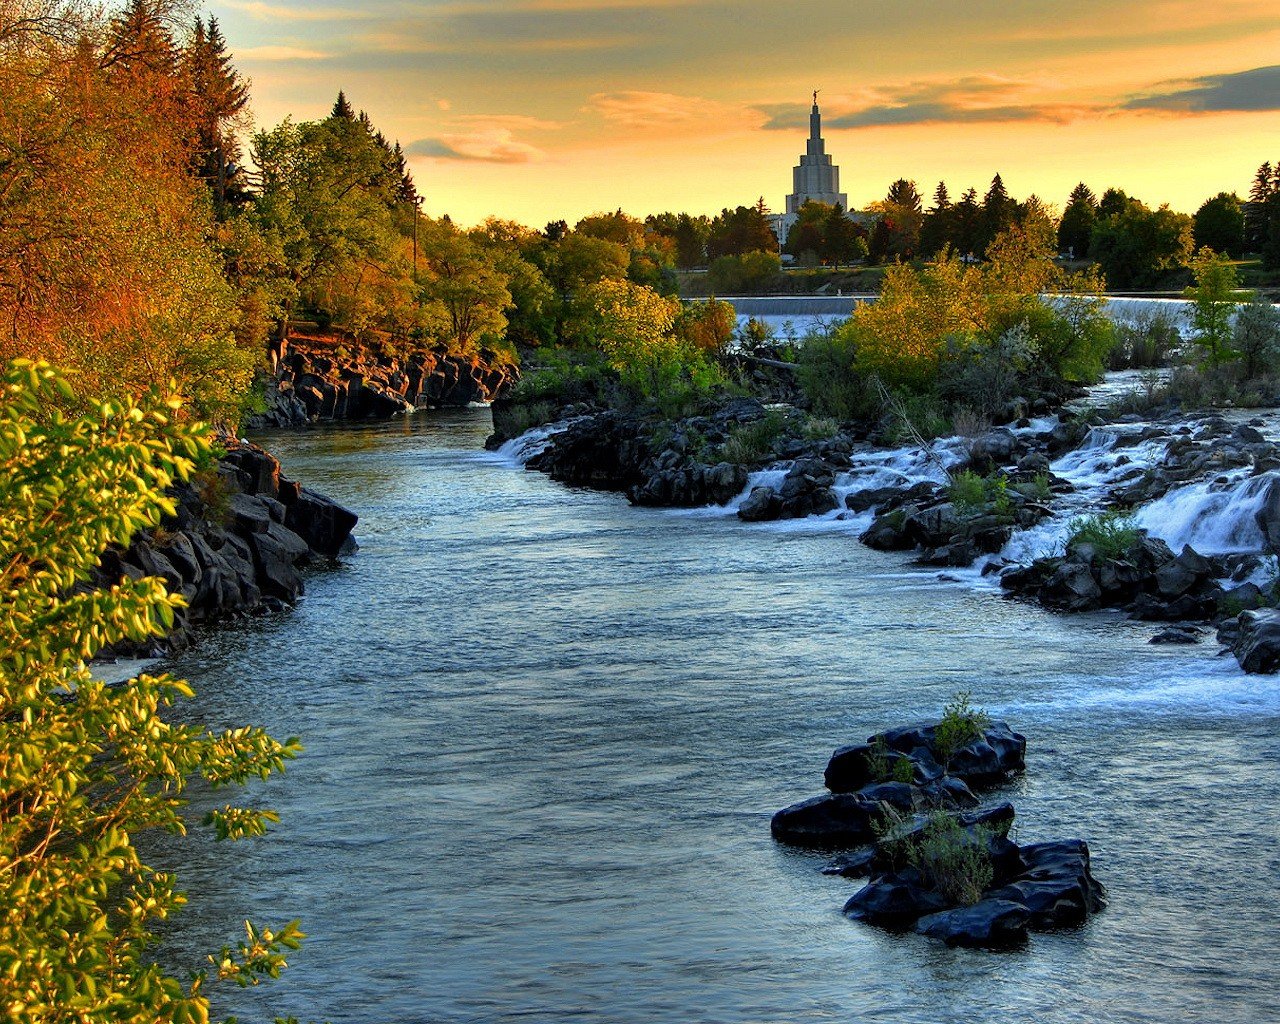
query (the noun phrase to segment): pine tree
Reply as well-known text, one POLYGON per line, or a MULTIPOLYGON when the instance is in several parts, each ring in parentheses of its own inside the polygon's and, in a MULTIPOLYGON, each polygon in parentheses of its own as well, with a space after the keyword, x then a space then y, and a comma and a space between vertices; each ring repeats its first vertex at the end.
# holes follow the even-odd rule
POLYGON ((982 208, 978 201, 976 189, 970 188, 963 194, 961 199, 954 209, 953 242, 960 255, 969 256, 974 255, 980 247, 982 228, 982 208))
POLYGON ((1272 191, 1273 168, 1270 162, 1264 162, 1256 172, 1245 208, 1245 246, 1247 251, 1260 253, 1266 245, 1267 237, 1267 200, 1272 191))
POLYGON ((1095 195, 1082 181, 1070 193, 1057 233, 1057 245, 1060 252, 1072 254, 1076 258, 1084 258, 1088 251, 1093 225, 1098 217, 1098 204, 1095 195))
POLYGON ((921 231, 920 244, 921 254, 926 257, 937 256, 945 247, 955 244, 955 208, 951 202, 946 184, 940 180, 935 190, 931 209, 926 213, 921 231))
POLYGON ((196 112, 197 151, 196 162, 198 173, 208 181, 214 193, 215 208, 221 210, 232 193, 243 194, 234 181, 234 161, 240 156, 235 134, 227 128, 247 107, 249 97, 247 84, 233 65, 217 20, 211 17, 207 25, 197 17, 191 39, 181 58, 191 96, 191 105, 196 112))
POLYGON ((398 194, 398 201, 418 206, 420 199, 415 182, 408 167, 406 157, 399 141, 394 144, 393 155, 393 166, 399 179, 398 194))
POLYGON ((102 58, 102 65, 118 73, 124 73, 134 76, 158 76, 176 78, 179 62, 178 48, 163 15, 161 4, 153 0, 131 0, 124 10, 112 20, 108 42, 102 58))
POLYGON ((982 209, 982 228, 978 247, 985 252, 986 247, 1002 232, 1012 224, 1016 215, 1017 205, 1007 192, 1001 176, 998 172, 994 177, 984 199, 982 209))
POLYGON ((345 95, 344 91, 340 90, 329 117, 334 118, 339 118, 350 121, 354 121, 356 117, 354 109, 350 104, 345 95))

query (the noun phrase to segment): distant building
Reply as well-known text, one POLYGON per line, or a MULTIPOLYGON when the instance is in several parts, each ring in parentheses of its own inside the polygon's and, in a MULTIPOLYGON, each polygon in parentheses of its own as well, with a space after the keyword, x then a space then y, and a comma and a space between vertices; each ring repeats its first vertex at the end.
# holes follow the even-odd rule
POLYGON ((810 133, 806 145, 806 150, 793 170, 793 192, 786 197, 785 213, 772 216, 771 223, 780 245, 784 243, 788 233, 798 218, 798 211, 806 202, 813 201, 831 205, 840 205, 852 219, 861 223, 868 218, 849 211, 848 196, 840 191, 840 170, 825 149, 825 142, 821 133, 821 115, 815 90, 810 116, 810 133))

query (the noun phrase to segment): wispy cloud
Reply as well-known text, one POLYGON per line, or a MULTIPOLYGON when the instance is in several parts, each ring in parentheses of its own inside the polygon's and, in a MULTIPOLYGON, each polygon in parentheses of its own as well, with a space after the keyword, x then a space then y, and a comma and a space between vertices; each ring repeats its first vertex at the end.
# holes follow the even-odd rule
POLYGON ((329 58, 330 54, 317 50, 288 45, 264 45, 237 50, 236 58, 246 63, 323 60, 329 58))
POLYGON ((701 129, 717 125, 738 129, 759 124, 763 114, 743 104, 734 104, 698 97, 651 91, 628 90, 608 93, 597 93, 590 96, 583 112, 598 115, 608 122, 628 129, 676 131, 691 129, 701 129))
POLYGON ((1134 97, 1124 104, 1124 109, 1188 113, 1249 112, 1280 110, 1280 64, 1237 72, 1203 76, 1190 79, 1163 83, 1142 96, 1134 97))
MULTIPOLYGON (((1098 106, 1052 102, 1034 102, 1034 97, 1044 89, 1039 83, 991 75, 974 75, 948 80, 926 80, 868 89, 854 96, 844 95, 823 101, 825 127, 839 129, 954 123, 1036 122, 1062 124, 1100 113, 1098 106)), ((807 125, 809 105, 803 103, 759 104, 757 108, 767 117, 765 129, 797 130, 807 125)))
POLYGON ((259 0, 222 0, 225 6, 241 12, 259 21, 315 22, 367 20, 377 17, 377 12, 366 9, 325 7, 307 3, 297 6, 263 2, 259 0))
POLYGON ((546 153, 533 145, 517 140, 509 128, 489 128, 458 132, 449 132, 415 141, 405 148, 408 155, 455 161, 468 161, 503 164, 521 164, 539 162, 546 159, 546 153))

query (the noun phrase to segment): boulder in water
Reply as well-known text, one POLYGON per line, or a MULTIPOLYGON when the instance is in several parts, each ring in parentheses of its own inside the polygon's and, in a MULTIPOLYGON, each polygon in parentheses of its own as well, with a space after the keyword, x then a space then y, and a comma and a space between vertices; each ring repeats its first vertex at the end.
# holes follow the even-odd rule
POLYGON ((1238 626, 1231 649, 1245 672, 1257 674, 1272 674, 1280 670, 1280 609, 1264 608, 1242 612, 1238 618, 1238 626))

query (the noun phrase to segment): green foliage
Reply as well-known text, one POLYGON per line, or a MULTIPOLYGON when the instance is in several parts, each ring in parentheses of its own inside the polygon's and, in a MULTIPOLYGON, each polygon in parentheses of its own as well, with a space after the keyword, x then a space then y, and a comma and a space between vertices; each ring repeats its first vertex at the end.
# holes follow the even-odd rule
MULTIPOLYGON (((65 418, 55 407, 74 398, 66 384, 45 364, 18 361, 4 374, 0 422, 0 586, 6 597, 0 625, 0 907, 1 1006, 15 1023, 60 1020, 122 1024, 207 1020, 206 972, 193 973, 187 985, 165 975, 147 951, 155 944, 154 926, 184 904, 175 877, 142 864, 133 837, 145 828, 184 833, 183 794, 190 776, 217 788, 271 775, 300 749, 295 739, 280 743, 249 727, 216 733, 176 722, 170 708, 192 692, 184 681, 146 674, 116 687, 94 681, 86 664, 101 648, 121 640, 142 641, 165 633, 183 602, 159 578, 125 579, 105 592, 82 589, 108 544, 122 544, 176 510, 167 488, 188 476, 207 449, 203 428, 179 420, 177 399, 108 402, 81 418, 65 418)), ((247 940, 213 958, 214 976, 248 983, 277 974, 302 935, 294 922, 276 932, 250 929, 247 940)), ((274 816, 270 811, 228 805, 205 816, 220 839, 260 835, 274 816)))
POLYGON ((1133 513, 1116 510, 1075 518, 1069 525, 1067 548, 1071 550, 1083 545, 1090 545, 1100 557, 1110 559, 1124 558, 1141 538, 1141 531, 1136 527, 1133 513))
POLYGON ((948 487, 948 497, 961 515, 977 515, 984 511, 988 503, 987 485, 984 478, 971 470, 964 470, 953 476, 948 487))
POLYGON ((772 455, 773 444, 786 432, 787 419, 779 410, 769 410, 763 417, 752 422, 739 424, 731 430, 721 449, 721 458, 725 461, 748 465, 763 461, 772 455))
POLYGON ((1184 291, 1184 296, 1193 302, 1191 320, 1195 335, 1195 343, 1201 347, 1210 366, 1216 366, 1237 356, 1230 346, 1232 335, 1232 317, 1243 296, 1237 290, 1238 281, 1235 267, 1222 257, 1210 250, 1201 250, 1191 264, 1197 285, 1184 291))
POLYGON ((731 294, 759 290, 775 279, 781 270, 781 260, 777 253, 769 251, 753 251, 738 255, 722 256, 713 261, 708 272, 708 278, 715 292, 731 294))
POLYGON ((811 339, 800 350, 797 377, 801 387, 817 414, 846 422, 874 415, 880 405, 866 378, 856 369, 857 345, 855 337, 849 332, 839 331, 833 334, 811 339))
POLYGON ((1246 380, 1255 380, 1267 374, 1273 374, 1280 370, 1280 311, 1269 302, 1257 296, 1239 307, 1233 328, 1232 347, 1240 359, 1242 372, 1246 380))
POLYGON ((835 418, 807 415, 801 429, 801 435, 805 440, 816 441, 828 440, 840 434, 840 424, 835 418))
POLYGON ((934 745, 936 756, 940 763, 946 766, 954 754, 972 742, 981 738, 990 721, 989 716, 981 709, 972 706, 970 692, 962 691, 957 693, 944 709, 943 715, 935 731, 934 745))
POLYGON ((994 874, 989 848, 992 832, 987 826, 962 827, 954 816, 944 811, 935 811, 929 817, 919 835, 907 844, 906 860, 920 872, 927 886, 942 895, 949 905, 969 906, 978 902, 992 882, 994 874))
POLYGON ((1175 316, 1161 311, 1144 313, 1130 321, 1116 324, 1116 341, 1108 357, 1108 368, 1113 369, 1148 369, 1168 366, 1174 355, 1181 346, 1181 337, 1175 316))
POLYGON ((1193 223, 1189 216, 1174 212, 1165 205, 1153 211, 1141 203, 1113 191, 1105 195, 1099 211, 1100 217, 1092 229, 1089 257, 1099 263, 1111 287, 1126 288, 1155 284, 1162 272, 1186 265, 1191 256, 1193 247, 1193 223))
POLYGON ((1222 253, 1233 259, 1243 256, 1244 246, 1245 214, 1238 196, 1233 193, 1221 192, 1201 205, 1194 216, 1194 243, 1197 249, 1208 249, 1222 253))

